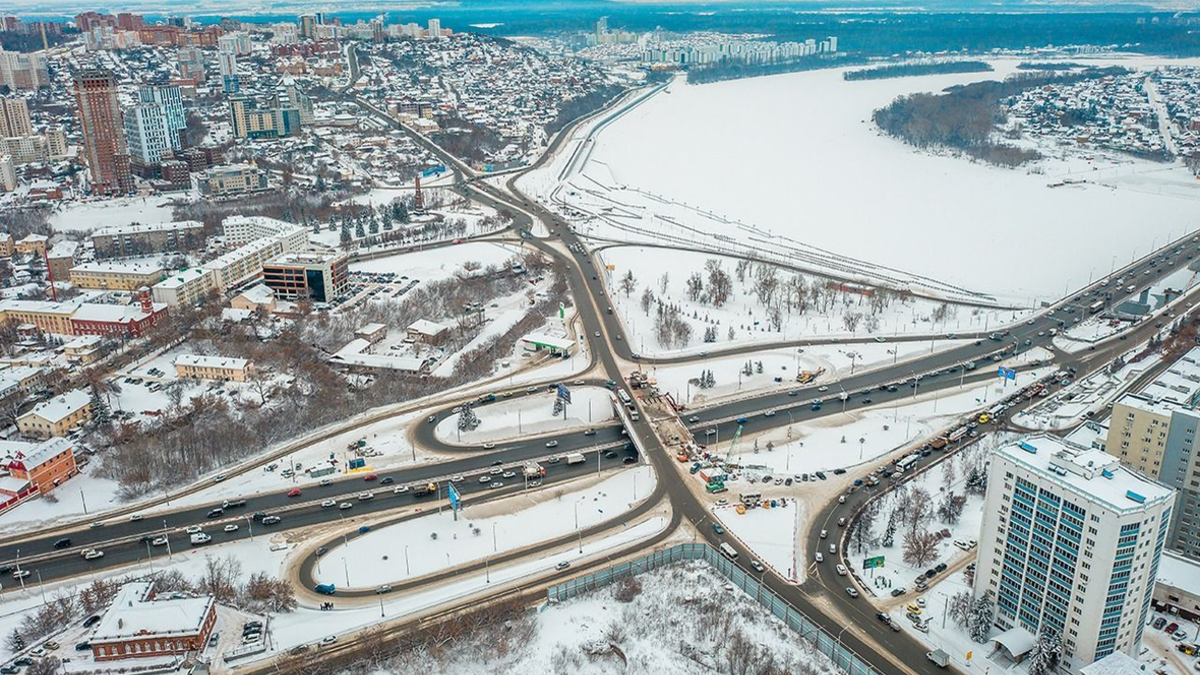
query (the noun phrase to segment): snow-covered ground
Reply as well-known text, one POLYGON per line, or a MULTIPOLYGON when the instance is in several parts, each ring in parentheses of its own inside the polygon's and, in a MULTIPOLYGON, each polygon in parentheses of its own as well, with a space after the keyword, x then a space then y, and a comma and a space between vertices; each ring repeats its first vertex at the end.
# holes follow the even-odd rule
POLYGON ((453 277, 462 272, 468 263, 477 263, 485 268, 491 265, 501 266, 511 264, 512 260, 521 250, 517 247, 489 242, 466 242, 459 245, 434 248, 350 263, 350 272, 384 273, 391 272, 427 283, 453 277))
POLYGON ((146 224, 173 222, 173 208, 169 203, 180 198, 176 196, 153 196, 151 197, 132 197, 73 202, 55 212, 49 221, 55 231, 69 231, 92 230, 104 227, 129 225, 133 223, 146 224))
POLYGON ((826 371, 815 380, 816 384, 834 382, 848 375, 914 358, 966 344, 965 340, 935 340, 886 343, 850 343, 774 349, 731 356, 709 357, 700 362, 694 363, 654 366, 654 373, 659 391, 671 393, 678 402, 695 406, 720 400, 760 394, 765 391, 783 391, 798 388, 796 378, 799 371, 826 371), (702 371, 711 371, 715 385, 707 389, 698 388, 702 371), (751 375, 744 372, 747 362, 751 363, 751 375), (760 361, 763 367, 760 374, 756 366, 760 361))
POLYGON ((640 466, 600 480, 586 479, 578 488, 562 492, 545 490, 466 508, 455 518, 450 509, 382 527, 333 548, 320 559, 314 576, 321 582, 369 588, 431 574, 560 537, 616 517, 652 492, 655 485, 654 471, 648 466, 640 466))
POLYGON ((566 406, 566 415, 553 415, 556 393, 543 390, 536 394, 520 395, 508 400, 503 399, 473 409, 480 423, 475 430, 459 430, 460 413, 454 413, 438 422, 435 432, 437 439, 450 443, 473 444, 506 440, 527 436, 561 432, 565 433, 607 423, 615 418, 611 392, 604 387, 569 387, 573 403, 566 406))
POLYGON ((804 563, 801 559, 801 540, 800 525, 801 507, 798 500, 785 498, 775 502, 776 506, 772 508, 752 508, 739 515, 733 505, 713 507, 713 517, 721 522, 729 532, 754 552, 762 563, 786 578, 796 581, 803 572, 804 563))
MULTIPOLYGON (((924 335, 981 331, 1022 320, 1029 311, 985 309, 949 304, 939 312, 942 303, 920 298, 894 299, 874 310, 869 296, 831 291, 828 302, 808 299, 812 306, 804 313, 788 302, 789 286, 796 272, 773 266, 780 288, 775 297, 781 308, 780 330, 773 330, 766 306, 755 296, 755 271, 749 271, 741 282, 736 275, 737 258, 698 252, 638 246, 613 246, 596 253, 597 260, 613 268, 604 272, 614 305, 630 337, 645 355, 679 351, 691 352, 757 342, 793 340, 827 336, 868 339, 873 336, 924 335), (692 327, 692 343, 681 349, 664 349, 655 337, 656 305, 643 312, 642 295, 649 289, 655 301, 679 307, 683 317, 692 327), (720 307, 688 298, 687 283, 693 272, 707 282, 706 263, 716 259, 732 280, 733 288, 729 301, 720 307), (621 279, 632 272, 636 285, 628 295, 621 286, 621 279), (716 342, 704 343, 704 335, 707 329, 715 328, 716 342), (664 270, 661 258, 668 254, 673 262, 668 270, 664 270)), ((808 294, 823 293, 830 280, 803 274, 808 294)))
MULTIPOLYGON (((846 82, 840 68, 692 86, 680 80, 610 124, 572 158, 568 153, 522 179, 522 189, 546 202, 553 197, 581 231, 622 241, 646 242, 665 237, 695 246, 794 259, 861 278, 886 278, 948 295, 973 290, 1024 306, 1058 297, 1163 242, 1183 235, 1200 210, 1200 188, 1180 163, 1167 168, 1148 162, 1084 157, 1051 147, 1036 171, 1006 170, 959 158, 917 151, 880 133, 870 121, 871 112, 903 94, 1004 77, 1015 71, 1018 60, 996 60, 994 72, 846 82), (1036 242, 993 258, 968 253, 977 243, 961 229, 965 217, 985 239, 999 232, 1008 244, 1036 242), (1048 184, 1067 176, 1090 181, 1070 189, 1050 189, 1048 184), (789 115, 761 115, 762 110, 790 110, 789 115), (1128 222, 1149 223, 1131 233, 1128 222)), ((1094 61, 1139 67, 1162 63, 1162 59, 1136 58, 1094 61)))
POLYGON ((536 615, 536 634, 512 659, 483 664, 455 663, 453 671, 473 675, 500 672, 572 672, 581 675, 602 675, 627 672, 666 675, 689 675, 700 672, 725 672, 721 658, 732 642, 728 633, 711 627, 721 625, 730 626, 757 648, 754 662, 760 665, 769 659, 784 673, 836 673, 834 665, 743 592, 728 585, 727 581, 703 562, 682 563, 636 577, 641 590, 631 601, 615 599, 614 592, 623 587, 619 584, 555 605, 536 615), (610 653, 604 656, 587 656, 587 650, 597 644, 611 643, 622 651, 623 660, 610 653), (683 658, 678 652, 686 644, 691 658, 683 658))
MULTIPOLYGON (((855 410, 852 402, 845 415, 834 415, 812 421, 787 425, 756 436, 743 438, 733 460, 743 465, 746 477, 774 474, 790 476, 853 466, 881 457, 956 420, 968 412, 979 409, 1050 372, 1049 367, 1018 373, 1016 383, 1006 386, 997 380, 930 394, 919 394, 915 401, 890 407, 877 406, 864 410, 855 410)), ((715 451, 722 456, 728 452, 729 439, 723 439, 715 451)), ((825 405, 840 405, 835 400, 825 405)))

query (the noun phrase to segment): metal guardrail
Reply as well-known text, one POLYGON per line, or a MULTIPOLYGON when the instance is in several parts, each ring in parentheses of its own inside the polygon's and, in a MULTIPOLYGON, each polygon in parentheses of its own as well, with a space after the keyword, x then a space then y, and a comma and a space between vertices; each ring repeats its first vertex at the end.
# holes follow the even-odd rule
POLYGON ((879 671, 864 661, 856 652, 841 644, 838 638, 831 634, 710 546, 702 543, 686 543, 655 551, 650 554, 591 573, 577 577, 547 589, 547 600, 552 603, 564 601, 602 588, 622 579, 688 560, 704 561, 783 622, 839 668, 850 675, 882 675, 879 671))

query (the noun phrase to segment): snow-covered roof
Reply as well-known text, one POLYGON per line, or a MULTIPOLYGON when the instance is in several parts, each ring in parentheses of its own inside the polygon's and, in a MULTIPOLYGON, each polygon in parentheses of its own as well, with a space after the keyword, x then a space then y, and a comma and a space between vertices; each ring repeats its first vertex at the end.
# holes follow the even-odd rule
POLYGON ((449 329, 449 327, 443 324, 423 319, 418 319, 408 326, 407 331, 414 332, 424 335, 428 335, 435 336, 449 329))
POLYGON ((1141 509, 1150 504, 1174 499, 1174 491, 1166 486, 1141 476, 1121 466, 1118 458, 1103 451, 1082 447, 1050 435, 1041 434, 998 448, 995 453, 1039 475, 1045 480, 1086 498, 1103 503, 1118 513, 1141 509))
POLYGON ((569 349, 574 345, 573 341, 567 338, 563 337, 540 333, 535 333, 524 336, 521 340, 527 342, 559 349, 569 349))
POLYGON ((1157 582, 1180 589, 1187 589, 1193 592, 1200 592, 1200 561, 1191 560, 1165 550, 1161 557, 1157 574, 1157 582))
POLYGON ((367 339, 356 338, 328 358, 331 362, 349 366, 358 366, 375 369, 387 369, 413 373, 420 372, 428 360, 418 357, 390 355, 380 355, 365 353, 372 345, 367 339))
POLYGON ((1028 631, 1020 627, 1013 627, 990 640, 1005 648, 1011 657, 1018 660, 1023 655, 1031 651, 1035 644, 1035 637, 1028 631))
POLYGON ((89 393, 82 389, 76 389, 35 406, 27 415, 36 415, 54 424, 88 405, 90 401, 89 393))
POLYGON ((5 465, 14 462, 21 464, 26 470, 30 471, 43 464, 48 460, 70 448, 72 444, 68 439, 57 437, 38 443, 19 441, 0 441, 0 452, 5 458, 5 465))
POLYGON ((1144 665, 1137 660, 1120 651, 1116 651, 1108 656, 1081 668, 1080 675, 1131 675, 1146 672, 1144 665))
POLYGON ((253 286, 240 293, 239 296, 245 298, 249 301, 255 304, 265 304, 270 302, 274 298, 275 291, 264 284, 259 283, 253 286))
POLYGON ((105 227, 95 231, 92 235, 94 237, 165 231, 172 231, 186 229, 203 229, 202 222, 190 220, 165 223, 145 224, 135 224, 124 226, 105 227))
POLYGON ((386 325, 381 323, 370 323, 363 326, 356 331, 356 334, 365 335, 370 335, 382 330, 386 330, 386 325))
POLYGON ((0 477, 0 491, 12 494, 18 494, 24 490, 29 486, 29 480, 8 476, 0 477))
POLYGON ((74 350, 86 349, 98 346, 102 341, 101 336, 91 335, 77 336, 64 344, 64 348, 74 350))
POLYGON ((199 634, 214 602, 211 596, 154 600, 147 599, 151 589, 151 583, 126 583, 120 590, 97 626, 91 639, 91 643, 119 641, 134 638, 186 636, 199 634))
POLYGON ((54 245, 52 249, 47 254, 50 259, 73 257, 78 250, 79 246, 78 242, 69 241, 62 241, 54 245))
POLYGON ((166 278, 159 282, 155 287, 176 289, 199 278, 213 273, 212 270, 200 268, 189 268, 184 270, 170 272, 166 278))
POLYGON ((163 269, 160 265, 144 262, 120 262, 106 261, 104 262, 92 262, 82 263, 71 268, 71 272, 92 273, 142 274, 149 274, 162 273, 163 269))
MULTIPOLYGON (((145 319, 148 315, 140 305, 114 305, 91 303, 80 304, 72 316, 75 320, 120 323, 125 323, 145 319)), ((152 303, 152 307, 156 312, 166 308, 164 303, 152 303)))
POLYGON ((177 357, 174 362, 176 366, 231 369, 236 370, 244 370, 250 364, 247 359, 231 357, 184 354, 177 357))

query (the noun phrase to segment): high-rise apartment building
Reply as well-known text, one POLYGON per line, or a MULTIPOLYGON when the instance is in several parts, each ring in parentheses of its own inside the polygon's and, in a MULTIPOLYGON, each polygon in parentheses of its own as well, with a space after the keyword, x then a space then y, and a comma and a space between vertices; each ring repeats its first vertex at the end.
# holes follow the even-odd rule
POLYGON ((91 69, 77 73, 74 80, 77 113, 83 133, 85 155, 91 175, 92 190, 99 194, 114 195, 132 192, 134 187, 121 112, 117 97, 116 80, 110 71, 91 69))
POLYGON ((28 53, 7 51, 0 48, 0 85, 4 85, 13 90, 33 90, 50 85, 45 55, 39 52, 28 53))
POLYGON ((297 111, 302 125, 312 124, 314 120, 313 104, 310 97, 303 92, 292 77, 288 76, 282 79, 276 89, 276 100, 275 104, 277 108, 293 108, 297 111))
POLYGON ((1141 391, 1124 395, 1114 402, 1104 449, 1130 468, 1178 490, 1178 497, 1169 542, 1171 548, 1192 559, 1200 559, 1200 446, 1197 442, 1200 414, 1200 346, 1187 352, 1141 391))
POLYGON ((1058 634, 1064 646, 1060 668, 1071 673, 1116 651, 1137 657, 1151 601, 1159 561, 1165 544, 1175 497, 1172 489, 1123 468, 1115 458, 1100 450, 1085 448, 1049 435, 1039 435, 995 450, 991 459, 974 588, 977 597, 989 591, 995 595, 995 626, 1005 632, 992 638, 1001 645, 1030 645, 1042 634, 1058 634))
POLYGON ((218 38, 218 52, 232 54, 238 56, 247 56, 251 54, 252 50, 252 42, 249 33, 239 31, 223 35, 218 38))
POLYGON ((0 101, 0 137, 28 136, 33 134, 28 108, 25 100, 20 97, 2 97, 0 101))
POLYGON ((145 104, 152 104, 161 108, 167 132, 167 139, 172 150, 181 150, 183 146, 183 132, 186 127, 186 118, 181 91, 179 87, 174 85, 142 85, 139 89, 139 100, 145 104))
POLYGON ((160 163, 164 152, 171 149, 166 120, 162 107, 151 103, 141 103, 127 110, 124 116, 125 135, 130 155, 132 170, 139 175, 148 177, 153 175, 155 169, 160 163))
POLYGON ((279 138, 297 134, 301 127, 300 113, 296 108, 286 107, 260 107, 256 101, 240 95, 230 97, 230 118, 234 138, 279 138))
POLYGON ((227 94, 237 93, 240 89, 240 83, 237 71, 237 59, 235 54, 227 52, 219 52, 217 56, 218 58, 218 67, 222 80, 223 91, 227 94))
POLYGON ((433 38, 438 38, 442 36, 442 30, 440 24, 440 20, 436 18, 432 18, 428 20, 428 37, 433 38))

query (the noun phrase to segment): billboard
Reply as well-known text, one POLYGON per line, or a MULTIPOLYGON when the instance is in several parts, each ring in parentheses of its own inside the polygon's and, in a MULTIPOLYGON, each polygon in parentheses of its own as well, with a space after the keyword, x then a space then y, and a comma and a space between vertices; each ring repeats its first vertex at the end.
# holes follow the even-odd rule
POLYGON ((460 497, 458 491, 453 483, 447 483, 447 489, 450 503, 454 511, 458 511, 460 507, 460 497))
POLYGON ((557 385, 557 397, 565 402, 565 403, 570 404, 571 402, 571 395, 569 389, 565 385, 561 383, 557 385))
POLYGON ((865 558, 863 562, 863 568, 864 570, 884 567, 884 556, 876 556, 878 557, 865 558))
POLYGON ((1016 372, 1014 368, 1002 366, 998 368, 998 377, 1009 380, 1015 380, 1016 376, 1016 372))

